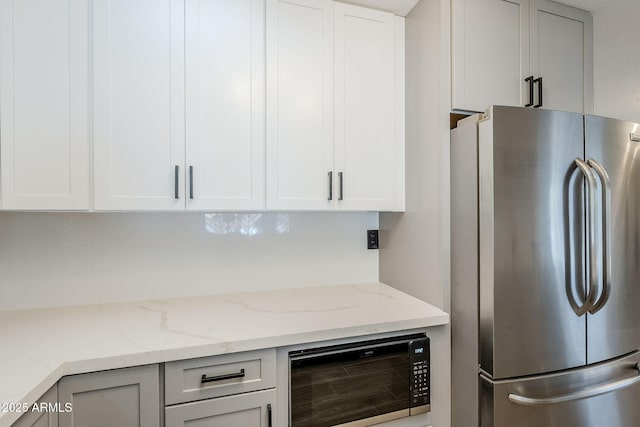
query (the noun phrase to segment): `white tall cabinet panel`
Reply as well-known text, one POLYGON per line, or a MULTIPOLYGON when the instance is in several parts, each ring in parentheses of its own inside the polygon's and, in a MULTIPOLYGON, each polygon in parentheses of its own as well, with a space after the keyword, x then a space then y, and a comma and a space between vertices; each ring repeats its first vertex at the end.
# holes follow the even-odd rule
POLYGON ((531 4, 531 52, 532 74, 542 77, 543 107, 557 110, 589 113, 593 111, 593 94, 592 23, 592 17, 589 13, 576 9, 564 7, 556 3, 544 0, 537 0, 531 4))
POLYGON ((526 74, 529 70, 529 0, 452 0, 452 62, 452 108, 462 110, 483 111, 492 104, 505 105, 523 105, 529 101, 522 98, 529 95, 524 89, 526 74))
POLYGON ((337 175, 337 208, 350 210, 392 210, 394 206, 394 67, 394 14, 339 3, 334 5, 335 15, 335 168, 337 175))
POLYGON ((264 0, 186 0, 186 136, 187 210, 226 210, 230 209, 259 210, 264 208, 264 101, 264 0))
POLYGON ((93 3, 94 175, 94 201, 96 210, 183 210, 185 206, 184 181, 185 114, 184 97, 184 0, 101 0, 93 3))
POLYGON ((330 173, 333 169, 333 5, 330 0, 267 0, 267 209, 321 210, 333 208, 330 191, 330 173))
POLYGON ((2 208, 24 210, 83 210, 89 208, 89 175, 88 62, 89 53, 88 0, 0 0, 0 127, 2 191, 2 208))

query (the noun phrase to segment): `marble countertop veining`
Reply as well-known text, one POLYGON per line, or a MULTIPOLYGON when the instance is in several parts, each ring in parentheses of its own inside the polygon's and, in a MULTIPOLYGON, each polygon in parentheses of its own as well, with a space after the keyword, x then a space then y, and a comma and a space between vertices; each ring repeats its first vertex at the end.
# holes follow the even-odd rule
MULTIPOLYGON (((448 313, 381 283, 359 284, 276 290, 207 296, 30 310, 0 311, 0 403, 33 403, 64 375, 266 348, 441 325, 449 322, 448 313)), ((20 413, 0 411, 0 427, 8 427, 19 417, 20 413)))

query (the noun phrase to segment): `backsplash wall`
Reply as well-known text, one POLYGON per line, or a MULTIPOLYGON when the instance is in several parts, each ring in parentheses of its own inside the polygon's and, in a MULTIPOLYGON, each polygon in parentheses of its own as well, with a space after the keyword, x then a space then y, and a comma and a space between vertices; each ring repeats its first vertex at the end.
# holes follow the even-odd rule
POLYGON ((0 310, 47 307, 258 290, 378 281, 378 250, 366 250, 366 229, 378 228, 378 213, 269 213, 227 214, 157 213, 0 213, 0 310))

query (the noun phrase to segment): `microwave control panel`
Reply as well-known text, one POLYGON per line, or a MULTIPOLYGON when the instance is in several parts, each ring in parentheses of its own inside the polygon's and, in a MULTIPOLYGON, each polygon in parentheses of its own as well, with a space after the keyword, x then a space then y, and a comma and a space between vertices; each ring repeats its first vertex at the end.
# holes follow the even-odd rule
POLYGON ((430 405, 430 345, 429 338, 425 337, 411 341, 409 346, 410 358, 411 403, 410 407, 416 407, 426 405, 430 405))

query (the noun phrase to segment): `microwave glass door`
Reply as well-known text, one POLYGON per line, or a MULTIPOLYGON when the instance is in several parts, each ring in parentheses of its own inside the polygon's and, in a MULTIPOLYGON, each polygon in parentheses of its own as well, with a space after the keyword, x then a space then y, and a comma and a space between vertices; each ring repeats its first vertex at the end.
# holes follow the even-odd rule
POLYGON ((342 350, 290 358, 290 414, 292 427, 326 427, 346 424, 374 418, 375 422, 408 416, 410 404, 410 361, 407 342, 397 344, 342 350))

